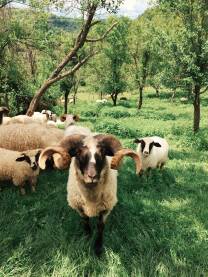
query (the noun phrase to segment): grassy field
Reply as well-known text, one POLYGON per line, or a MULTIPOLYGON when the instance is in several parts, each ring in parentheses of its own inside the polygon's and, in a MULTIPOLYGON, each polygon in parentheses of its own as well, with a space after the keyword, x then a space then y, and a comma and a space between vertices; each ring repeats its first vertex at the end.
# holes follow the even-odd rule
POLYGON ((99 132, 116 134, 126 146, 136 148, 132 142, 134 138, 149 135, 157 135, 166 137, 171 146, 169 163, 162 171, 153 170, 148 178, 145 176, 139 177, 134 174, 134 163, 127 158, 119 172, 118 187, 118 194, 119 202, 109 217, 106 227, 104 243, 105 250, 101 259, 97 259, 94 255, 92 247, 94 237, 88 241, 84 234, 79 215, 67 206, 66 193, 67 171, 42 172, 39 181, 37 192, 33 194, 29 193, 24 197, 20 196, 18 190, 13 187, 5 188, 0 194, 0 277, 33 276, 39 277, 48 276, 58 277, 79 276, 101 276, 105 277, 142 276, 208 276, 208 128, 208 99, 204 98, 202 104, 202 116, 201 131, 195 137, 192 133, 192 104, 181 104, 178 100, 171 104, 167 94, 162 94, 161 99, 157 98, 150 92, 145 95, 144 105, 141 111, 136 112, 136 94, 129 102, 121 103, 115 108, 110 104, 99 106, 94 103, 78 100, 77 105, 70 110, 79 113, 82 119, 81 124, 90 127, 99 132))

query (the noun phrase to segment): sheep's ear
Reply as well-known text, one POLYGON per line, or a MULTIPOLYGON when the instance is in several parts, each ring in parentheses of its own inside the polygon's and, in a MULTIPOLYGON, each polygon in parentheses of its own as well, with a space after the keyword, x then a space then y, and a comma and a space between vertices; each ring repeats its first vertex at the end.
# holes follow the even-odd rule
POLYGON ((77 155, 78 151, 83 145, 83 139, 87 136, 81 135, 70 135, 65 137, 62 140, 60 144, 60 146, 67 150, 71 157, 73 157, 77 155))
POLYGON ((136 138, 133 142, 135 143, 139 143, 138 144, 142 142, 144 140, 136 138))
POLYGON ((161 147, 161 144, 157 142, 154 142, 154 146, 159 147, 161 147))
POLYGON ((142 167, 141 160, 138 154, 134 151, 130 149, 121 149, 115 154, 111 161, 111 169, 113 169, 117 170, 121 162, 124 157, 124 156, 128 156, 132 158, 135 162, 136 166, 136 174, 140 174, 138 173, 140 172, 142 167))
POLYGON ((60 116, 60 121, 65 122, 63 121, 67 121, 66 120, 67 115, 65 114, 64 114, 60 116))
POLYGON ((26 161, 28 164, 31 164, 31 160, 30 160, 29 156, 28 156, 24 153, 21 154, 23 155, 19 157, 15 160, 18 162, 26 161))
POLYGON ((120 142, 115 136, 111 135, 105 135, 99 134, 101 135, 95 135, 94 138, 98 141, 98 145, 101 149, 102 152, 103 150, 104 155, 109 156, 114 156, 116 152, 122 149, 122 146, 120 142))
POLYGON ((73 115, 73 119, 76 121, 79 121, 80 119, 78 115, 73 115))
POLYGON ((65 169, 69 167, 71 160, 71 158, 67 151, 67 150, 62 147, 58 146, 53 146, 55 147, 48 147, 41 152, 38 163, 41 169, 45 169, 46 167, 46 161, 51 158, 53 158, 55 166, 59 169, 65 169))

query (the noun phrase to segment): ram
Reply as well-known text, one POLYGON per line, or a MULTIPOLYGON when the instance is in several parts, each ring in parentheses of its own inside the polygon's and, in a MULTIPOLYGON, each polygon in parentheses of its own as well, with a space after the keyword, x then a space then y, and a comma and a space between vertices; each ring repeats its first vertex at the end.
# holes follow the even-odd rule
POLYGON ((80 214, 84 218, 85 226, 85 230, 90 234, 91 230, 89 222, 89 218, 94 217, 98 217, 98 231, 96 240, 94 245, 96 254, 100 255, 102 251, 104 226, 107 218, 117 202, 117 172, 116 170, 124 156, 130 156, 135 160, 136 164, 137 173, 139 173, 141 168, 141 164, 139 156, 133 150, 127 149, 123 149, 119 140, 112 135, 92 134, 90 136, 74 135, 65 137, 58 146, 46 148, 41 154, 39 160, 39 165, 44 170, 47 159, 53 157, 56 166, 60 169, 67 168, 71 161, 67 186, 67 196, 68 204, 80 214))

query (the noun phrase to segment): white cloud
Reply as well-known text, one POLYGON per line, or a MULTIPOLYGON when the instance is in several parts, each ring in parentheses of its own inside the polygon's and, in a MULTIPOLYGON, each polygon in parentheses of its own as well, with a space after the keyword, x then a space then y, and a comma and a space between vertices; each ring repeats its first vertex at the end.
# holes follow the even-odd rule
POLYGON ((128 16, 134 18, 143 13, 150 5, 148 4, 148 0, 124 0, 124 2, 121 6, 120 11, 119 9, 119 14, 122 15, 128 16))

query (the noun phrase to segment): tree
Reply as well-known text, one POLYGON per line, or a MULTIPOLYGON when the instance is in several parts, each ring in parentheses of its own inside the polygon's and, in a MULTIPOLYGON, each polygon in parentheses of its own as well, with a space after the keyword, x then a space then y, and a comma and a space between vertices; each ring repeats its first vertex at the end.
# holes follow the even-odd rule
POLYGON ((159 4, 167 11, 173 13, 180 18, 181 22, 181 27, 177 34, 177 38, 174 45, 175 52, 177 63, 182 69, 183 75, 184 78, 188 78, 192 80, 193 86, 194 102, 193 100, 194 112, 193 129, 195 133, 199 130, 200 124, 200 118, 201 114, 200 107, 200 98, 201 94, 208 90, 208 21, 208 11, 207 0, 192 0, 188 1, 178 0, 174 1, 168 0, 158 0, 159 4), (204 86, 206 88, 203 90, 202 90, 204 86))
POLYGON ((51 86, 58 81, 63 79, 68 76, 72 75, 93 56, 97 53, 92 49, 87 56, 81 60, 73 67, 69 70, 63 71, 67 64, 72 61, 75 56, 78 55, 79 50, 84 46, 85 42, 91 42, 93 43, 104 39, 107 35, 113 28, 117 24, 113 24, 100 38, 88 38, 88 35, 92 27, 101 21, 92 21, 98 8, 105 8, 110 11, 115 11, 118 7, 121 1, 119 0, 115 1, 93 0, 81 0, 75 2, 79 2, 82 12, 84 20, 83 19, 83 24, 79 33, 76 39, 73 47, 58 65, 49 77, 41 86, 35 94, 31 102, 27 112, 27 115, 31 116, 37 107, 41 97, 47 90, 51 86))
MULTIPOLYGON (((99 87, 99 91, 110 94, 114 105, 116 107, 118 95, 125 90, 126 86, 126 82, 124 72, 124 65, 129 62, 128 45, 128 41, 129 19, 123 17, 118 20, 118 24, 107 37, 102 49, 101 55, 98 58, 100 59, 97 62, 95 73, 97 76, 97 82, 99 87)), ((110 18, 107 24, 112 24, 112 21, 114 21, 114 18, 110 18)))

